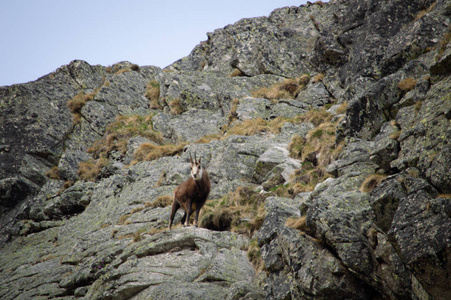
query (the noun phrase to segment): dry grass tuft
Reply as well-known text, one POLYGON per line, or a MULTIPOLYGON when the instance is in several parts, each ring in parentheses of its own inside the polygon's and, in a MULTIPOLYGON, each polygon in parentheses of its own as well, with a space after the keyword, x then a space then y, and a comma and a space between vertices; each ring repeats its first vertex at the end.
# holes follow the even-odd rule
POLYGON ((185 110, 180 99, 178 98, 169 102, 169 106, 171 114, 174 115, 178 115, 182 114, 185 110))
POLYGON ((253 238, 250 242, 248 246, 247 253, 249 260, 253 265, 257 272, 257 273, 262 271, 265 269, 265 265, 263 260, 261 256, 261 249, 258 245, 258 241, 257 238, 253 238))
POLYGON ((149 108, 152 109, 160 109, 162 108, 160 104, 159 105, 160 89, 160 84, 155 80, 151 80, 146 86, 146 88, 145 97, 149 99, 150 101, 149 108))
POLYGON ((254 135, 262 132, 266 132, 268 129, 267 125, 268 123, 267 121, 262 119, 263 118, 256 118, 258 119, 254 119, 246 120, 240 123, 236 124, 231 128, 229 129, 228 134, 229 135, 247 135, 245 136, 254 135))
POLYGON ((141 211, 144 210, 145 207, 143 206, 139 206, 141 207, 136 207, 132 209, 131 214, 133 214, 141 211))
POLYGON ((403 91, 406 92, 407 92, 413 89, 415 86, 417 82, 417 80, 412 78, 406 78, 398 83, 398 88, 403 91))
POLYGON ((149 201, 145 203, 145 206, 146 208, 167 207, 171 205, 172 205, 172 197, 167 195, 162 195, 164 196, 159 196, 152 202, 149 201))
POLYGON ((82 108, 86 105, 87 102, 92 100, 99 89, 98 89, 94 92, 89 94, 85 94, 84 90, 80 92, 67 102, 67 107, 69 108, 73 115, 73 123, 78 125, 81 121, 81 112, 82 108))
POLYGON ((96 160, 91 160, 84 162, 79 163, 78 175, 81 180, 90 181, 96 181, 100 172, 104 167, 108 165, 108 160, 105 158, 100 158, 96 160))
POLYGON ((125 153, 127 149, 127 143, 130 138, 137 136, 141 136, 149 139, 157 143, 162 143, 163 139, 162 134, 153 130, 152 116, 143 117, 138 115, 132 116, 120 116, 116 118, 116 121, 107 126, 105 137, 95 143, 92 147, 87 150, 96 157, 108 157, 109 153, 114 150, 125 153))
POLYGON ((48 178, 53 179, 60 179, 59 168, 56 166, 55 166, 50 169, 52 170, 50 170, 45 174, 48 178))
POLYGON ((341 114, 345 114, 346 112, 347 107, 347 103, 345 102, 343 103, 338 107, 336 112, 338 115, 341 114))
POLYGON ((134 158, 138 161, 150 161, 166 156, 174 156, 182 152, 187 143, 176 144, 178 145, 172 144, 158 145, 150 143, 143 143, 135 150, 134 154, 134 158))
POLYGON ((325 75, 323 73, 320 73, 316 74, 314 77, 313 75, 312 82, 313 83, 321 82, 324 79, 325 75))
POLYGON ((146 234, 153 235, 160 233, 167 230, 165 229, 167 228, 153 228, 149 230, 146 233, 146 234))
POLYGON ((300 115, 295 118, 295 123, 298 124, 309 122, 316 126, 326 122, 330 122, 333 116, 330 113, 325 110, 321 109, 314 109, 309 111, 304 114, 300 115))
POLYGON ((394 131, 392 134, 391 133, 389 137, 393 140, 398 140, 401 135, 402 131, 398 130, 394 131))
POLYGON ((277 102, 277 100, 284 99, 292 99, 296 98, 300 91, 303 90, 308 83, 310 79, 309 75, 302 75, 301 77, 293 79, 287 79, 280 83, 277 83, 272 86, 267 88, 265 87, 259 89, 252 92, 253 97, 259 98, 260 97, 265 98, 273 102, 277 102))
POLYGON ((423 104, 421 100, 419 100, 415 102, 414 107, 415 112, 417 113, 421 110, 422 104, 423 104))
POLYGON ((293 217, 287 219, 285 225, 288 227, 304 232, 306 231, 306 217, 304 216, 296 218, 293 217))
POLYGON ((200 139, 195 142, 197 144, 204 144, 208 143, 213 140, 220 140, 222 137, 222 135, 218 134, 212 134, 200 138, 200 139))
POLYGON ((203 208, 200 220, 201 227, 221 231, 228 230, 252 236, 254 232, 260 228, 263 222, 265 216, 264 201, 267 197, 246 187, 238 187, 235 192, 230 192, 229 194, 218 200, 208 201, 203 208))
POLYGON ((231 73, 227 76, 230 77, 237 77, 244 76, 244 73, 240 70, 236 68, 234 69, 233 69, 231 73))
POLYGON ((359 190, 363 193, 368 193, 370 192, 382 182, 384 181, 387 176, 388 175, 372 174, 371 174, 364 180, 359 190))
POLYGON ((127 225, 128 221, 127 223, 129 216, 130 218, 131 214, 124 214, 126 215, 122 215, 119 219, 117 223, 117 225, 127 225))
POLYGON ((444 35, 442 39, 439 43, 438 48, 438 52, 436 56, 436 60, 440 60, 445 52, 449 43, 451 40, 451 25, 449 25, 448 30, 444 35))
POLYGON ((326 171, 326 167, 333 161, 337 159, 344 147, 344 143, 336 144, 336 128, 338 121, 331 123, 332 115, 324 110, 312 110, 296 118, 296 122, 310 122, 314 124, 315 128, 309 131, 305 138, 297 135, 293 136, 288 148, 291 157, 302 160, 302 167, 293 174, 290 184, 278 187, 274 191, 277 195, 288 197, 295 195, 300 192, 312 191, 316 185, 331 176, 326 171))
POLYGON ((85 93, 82 91, 80 92, 70 100, 67 103, 67 105, 71 112, 75 114, 75 113, 79 113, 83 107, 86 103, 85 93))

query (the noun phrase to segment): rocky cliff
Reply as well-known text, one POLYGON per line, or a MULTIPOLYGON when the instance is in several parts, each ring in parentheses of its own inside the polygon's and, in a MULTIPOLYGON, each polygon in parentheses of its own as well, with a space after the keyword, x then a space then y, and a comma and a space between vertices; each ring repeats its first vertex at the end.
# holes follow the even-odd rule
POLYGON ((448 299, 451 283, 451 64, 450 27, 451 5, 450 0, 378 1, 339 0, 277 9, 267 17, 245 19, 213 32, 188 55, 165 69, 122 62, 109 67, 95 66, 77 60, 33 82, 0 88, 0 252, 0 299, 15 299, 239 299, 448 299), (179 226, 167 231, 173 189, 189 176, 189 153, 201 155, 212 180, 212 192, 201 214, 201 228, 179 226))

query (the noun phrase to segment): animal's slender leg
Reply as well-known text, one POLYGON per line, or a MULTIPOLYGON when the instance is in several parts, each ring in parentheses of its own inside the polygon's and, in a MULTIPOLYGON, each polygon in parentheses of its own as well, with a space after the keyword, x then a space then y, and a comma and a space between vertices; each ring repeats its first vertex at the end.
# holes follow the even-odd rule
POLYGON ((174 217, 176 212, 180 207, 179 203, 175 200, 175 197, 172 205, 172 208, 170 217, 168 229, 170 230, 173 222, 174 217))
POLYGON ((188 201, 186 215, 185 226, 189 226, 189 222, 191 221, 189 221, 192 211, 192 201, 191 199, 188 201))
POLYGON ((184 227, 185 223, 184 225, 186 218, 186 212, 184 212, 184 214, 181 220, 181 223, 184 227))
POLYGON ((200 207, 198 207, 197 209, 196 207, 195 221, 194 225, 196 226, 194 227, 198 227, 198 218, 200 210, 200 207))

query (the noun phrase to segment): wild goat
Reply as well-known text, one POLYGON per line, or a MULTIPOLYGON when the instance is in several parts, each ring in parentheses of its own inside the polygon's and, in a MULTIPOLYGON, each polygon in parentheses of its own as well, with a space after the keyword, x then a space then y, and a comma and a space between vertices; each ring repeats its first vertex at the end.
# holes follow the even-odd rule
POLYGON ((195 226, 198 227, 198 218, 200 210, 205 203, 211 190, 211 184, 208 172, 201 166, 201 158, 197 161, 195 153, 194 156, 194 162, 190 153, 191 174, 190 178, 175 188, 171 214, 169 222, 169 230, 171 228, 176 211, 181 207, 185 212, 181 220, 182 225, 189 226, 189 221, 192 211, 196 209, 195 220, 195 226))

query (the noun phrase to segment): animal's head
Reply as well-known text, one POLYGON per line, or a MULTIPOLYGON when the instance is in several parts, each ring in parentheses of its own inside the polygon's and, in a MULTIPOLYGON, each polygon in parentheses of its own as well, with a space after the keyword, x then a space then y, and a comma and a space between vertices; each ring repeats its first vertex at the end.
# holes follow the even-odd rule
POLYGON ((191 175, 192 177, 195 181, 198 181, 202 179, 203 173, 203 169, 201 163, 201 158, 197 161, 195 152, 194 154, 194 161, 192 158, 190 152, 191 175))

